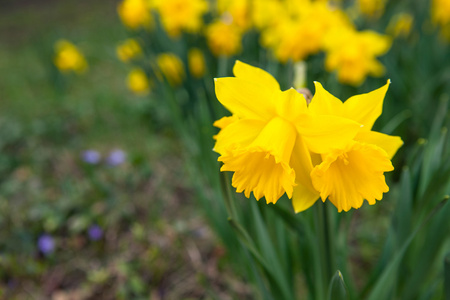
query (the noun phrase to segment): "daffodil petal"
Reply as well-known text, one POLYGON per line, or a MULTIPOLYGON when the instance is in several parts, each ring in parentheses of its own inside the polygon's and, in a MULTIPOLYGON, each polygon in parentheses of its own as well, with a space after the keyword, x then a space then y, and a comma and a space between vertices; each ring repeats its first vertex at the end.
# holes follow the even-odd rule
POLYGON ((356 135, 355 140, 358 141, 370 144, 373 144, 385 150, 387 154, 390 159, 394 156, 397 151, 403 144, 402 139, 398 136, 392 136, 385 134, 373 131, 361 131, 356 135))
POLYGON ((309 208, 318 200, 320 195, 319 194, 316 190, 309 188, 301 184, 296 184, 298 185, 294 187, 292 198, 292 203, 295 213, 298 213, 303 211, 309 208))
POLYGON ((246 118, 269 121, 275 114, 275 104, 276 96, 273 95, 279 91, 271 89, 260 84, 250 81, 232 77, 228 77, 224 78, 215 78, 215 90, 218 100, 231 112, 240 118, 246 118))
POLYGON ((239 119, 237 116, 233 115, 231 116, 227 116, 220 118, 222 119, 216 120, 213 124, 213 126, 218 128, 222 129, 235 122, 236 121, 240 120, 239 119))
POLYGON ((315 89, 315 93, 308 108, 312 113, 324 115, 330 115, 343 116, 343 105, 342 101, 337 98, 333 95, 324 89, 320 82, 314 81, 315 89))
POLYGON ((237 59, 233 68, 233 74, 238 78, 253 81, 270 89, 275 90, 280 90, 279 84, 275 78, 269 73, 261 69, 242 62, 237 59))
POLYGON ((316 153, 325 153, 337 148, 342 148, 352 140, 360 129, 361 125, 352 120, 340 117, 328 115, 312 115, 306 114, 297 122, 296 126, 298 131, 303 138, 309 150, 316 153))
POLYGON ((377 118, 381 115, 384 98, 390 83, 389 79, 385 85, 369 93, 364 94, 356 95, 350 98, 344 102, 345 110, 344 116, 360 123, 363 124, 366 130, 370 130, 377 118))
POLYGON ((296 90, 292 88, 290 89, 279 93, 279 97, 276 103, 276 108, 277 114, 290 121, 296 120, 302 114, 307 114, 307 104, 306 100, 303 95, 296 91, 296 90))
POLYGON ((311 154, 303 140, 302 136, 297 135, 291 157, 290 164, 295 171, 296 175, 296 183, 299 183, 313 190, 314 190, 311 180, 310 174, 313 168, 313 162, 312 164, 311 154))
POLYGON ((255 120, 246 119, 242 120, 236 121, 234 123, 230 124, 221 130, 216 136, 216 143, 213 150, 218 153, 223 154, 228 150, 240 147, 245 147, 249 145, 259 134, 266 124, 266 122, 255 120))
POLYGON ((310 174, 313 168, 311 155, 303 141, 301 136, 297 136, 293 150, 290 163, 294 170, 296 175, 295 180, 297 186, 294 187, 292 198, 292 203, 296 213, 303 211, 312 206, 319 197, 319 192, 314 189, 311 179, 310 174))

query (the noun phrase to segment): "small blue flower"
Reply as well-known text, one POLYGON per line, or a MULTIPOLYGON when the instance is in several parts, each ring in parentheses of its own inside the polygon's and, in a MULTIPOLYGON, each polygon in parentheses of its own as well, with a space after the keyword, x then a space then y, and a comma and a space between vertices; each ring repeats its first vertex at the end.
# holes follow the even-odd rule
POLYGON ((103 231, 101 227, 97 225, 93 225, 89 227, 88 231, 88 235, 91 240, 96 241, 102 238, 103 234, 103 231))
POLYGON ((82 157, 83 161, 89 164, 98 164, 101 158, 101 156, 99 152, 95 150, 87 150, 82 153, 82 157))
POLYGON ((55 243, 53 237, 48 234, 42 234, 39 238, 37 243, 38 245, 38 249, 45 255, 47 255, 53 253, 55 249, 55 243))
POLYGON ((116 150, 111 151, 109 155, 106 160, 106 163, 111 166, 116 166, 121 164, 125 162, 126 158, 126 153, 122 150, 118 149, 114 149, 116 150))

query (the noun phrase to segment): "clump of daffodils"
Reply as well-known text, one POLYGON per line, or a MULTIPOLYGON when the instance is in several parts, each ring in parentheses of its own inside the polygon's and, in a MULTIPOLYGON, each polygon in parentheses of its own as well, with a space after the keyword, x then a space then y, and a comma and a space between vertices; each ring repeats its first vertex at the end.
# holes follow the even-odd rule
POLYGON ((325 90, 320 83, 315 82, 316 91, 309 106, 302 94, 293 89, 281 91, 278 83, 269 73, 241 62, 237 61, 233 70, 235 77, 219 78, 215 80, 216 97, 232 113, 232 117, 226 117, 219 120, 214 124, 221 129, 217 135, 214 150, 220 154, 218 160, 224 163, 220 170, 234 172, 231 185, 248 198, 252 192, 256 199, 265 198, 268 203, 275 203, 284 193, 291 199, 296 213, 311 207, 320 197, 324 202, 328 198, 337 208, 339 212, 361 207, 365 199, 372 205, 390 190, 385 181, 384 173, 394 170, 390 160, 402 143, 401 138, 376 132, 371 130, 375 120, 381 115, 383 102, 389 83, 372 92, 354 96, 343 102, 325 90))
POLYGON ((55 52, 54 63, 57 68, 62 72, 66 73, 67 72, 73 71, 77 73, 82 73, 86 71, 88 67, 87 61, 79 49, 72 43, 66 40, 60 40, 55 43, 54 49, 55 47, 55 52))

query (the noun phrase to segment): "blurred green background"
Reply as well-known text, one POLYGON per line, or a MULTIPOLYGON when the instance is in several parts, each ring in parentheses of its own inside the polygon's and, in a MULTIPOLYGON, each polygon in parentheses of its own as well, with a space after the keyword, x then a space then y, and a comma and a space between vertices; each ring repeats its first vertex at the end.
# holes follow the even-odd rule
POLYGON ((223 251, 192 205, 192 191, 186 184, 180 153, 180 146, 170 129, 164 129, 164 116, 156 124, 150 113, 152 103, 148 97, 133 96, 126 87, 126 66, 116 58, 115 45, 128 36, 116 13, 117 1, 2 1, 0 17, 0 299, 175 299, 204 297, 211 290, 220 295, 223 290, 234 290, 245 294, 247 288, 227 274, 227 266, 221 264, 223 251), (75 42, 89 60, 89 71, 81 75, 61 75, 53 64, 54 44, 60 37, 75 42), (95 151, 101 156, 96 164, 83 161, 86 149, 95 151), (111 163, 111 151, 122 150, 126 159, 111 163))

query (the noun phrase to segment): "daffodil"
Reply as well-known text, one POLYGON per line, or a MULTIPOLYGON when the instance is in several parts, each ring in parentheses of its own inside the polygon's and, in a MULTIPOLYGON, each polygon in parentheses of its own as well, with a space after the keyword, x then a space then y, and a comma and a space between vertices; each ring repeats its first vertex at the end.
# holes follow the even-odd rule
POLYGON ((184 67, 183 63, 179 57, 172 53, 162 53, 157 56, 157 65, 162 73, 169 83, 169 84, 173 86, 177 86, 181 84, 185 76, 184 67))
POLYGON ((307 1, 302 1, 302 5, 296 6, 292 3, 292 9, 286 9, 278 18, 279 20, 274 24, 266 28, 262 33, 262 44, 266 47, 272 49, 277 59, 284 63, 290 59, 295 62, 303 60, 310 55, 318 53, 322 48, 324 37, 330 29, 334 28, 351 26, 350 22, 344 13, 338 9, 332 9, 325 1, 317 1, 313 2, 307 1))
POLYGON ((444 26, 450 24, 450 2, 446 0, 432 0, 431 7, 431 13, 433 22, 442 26, 444 26))
POLYGON ((433 23, 439 26, 441 35, 446 41, 450 41, 450 2, 446 0, 433 0, 431 4, 431 16, 433 23))
POLYGON ((349 27, 340 27, 329 31, 324 40, 323 48, 326 52, 325 68, 329 71, 337 70, 337 77, 340 82, 357 86, 361 84, 368 75, 376 76, 380 76, 384 74, 384 66, 375 57, 385 54, 389 49, 392 42, 390 38, 372 31, 367 31, 359 32, 349 27))
POLYGON ((208 2, 205 0, 192 0, 188 1, 184 0, 155 0, 154 5, 160 16, 162 24, 168 34, 173 37, 177 37, 184 31, 192 33, 198 33, 203 24, 202 16, 208 11, 208 2))
POLYGON ((216 138, 214 150, 220 154, 219 161, 224 162, 221 171, 233 171, 232 185, 239 192, 243 192, 247 198, 252 192, 256 199, 264 197, 268 203, 274 203, 285 193, 291 198, 297 210, 305 206, 312 205, 318 198, 319 192, 312 187, 310 176, 313 166, 313 161, 317 156, 310 153, 327 153, 336 148, 343 148, 353 139, 359 130, 360 124, 350 119, 337 116, 311 114, 303 96, 293 89, 281 91, 278 82, 268 73, 262 70, 237 61, 233 69, 235 77, 215 79, 215 86, 217 98, 234 116, 219 121, 216 125, 222 127, 216 138))
POLYGON ((219 0, 217 4, 218 8, 218 14, 221 15, 227 14, 229 16, 231 23, 237 26, 240 30, 244 32, 248 30, 252 26, 251 22, 250 13, 250 9, 252 4, 250 0, 219 0))
POLYGON ((122 43, 116 48, 116 52, 119 59, 124 62, 128 62, 142 54, 142 49, 137 40, 133 39, 128 39, 122 43))
POLYGON ((358 8, 361 14, 375 19, 380 17, 383 14, 386 0, 358 0, 358 8))
POLYGON ((150 83, 145 73, 142 69, 138 68, 133 68, 135 69, 131 70, 127 77, 127 85, 130 90, 134 93, 138 95, 145 95, 149 93, 150 89, 150 83))
POLYGON ((391 35, 395 38, 400 37, 404 37, 408 36, 411 30, 413 23, 413 17, 411 14, 405 13, 400 13, 398 14, 397 14, 392 17, 386 30, 387 33, 391 35))
POLYGON ((398 149, 403 143, 400 137, 383 134, 371 130, 374 123, 381 114, 383 101, 390 82, 378 89, 369 93, 354 96, 343 102, 326 91, 319 82, 315 82, 316 92, 308 108, 311 113, 319 115, 340 116, 357 122, 362 125, 355 138, 342 148, 337 147, 330 152, 321 154, 321 162, 316 164, 311 173, 312 186, 319 192, 323 202, 328 198, 340 211, 347 211, 353 208, 361 207, 365 199, 371 204, 375 204, 376 200, 381 200, 384 193, 388 192, 389 188, 385 181, 384 173, 394 169, 390 160, 398 149))
POLYGON ((206 65, 204 56, 201 50, 197 48, 193 48, 189 50, 188 54, 188 58, 189 70, 191 75, 196 78, 202 78, 205 73, 205 71, 206 65))
POLYGON ((212 53, 216 56, 230 56, 238 53, 241 49, 242 31, 236 25, 224 18, 217 20, 207 26, 206 31, 206 36, 209 48, 210 48, 212 53))
POLYGON ((83 55, 77 47, 72 43, 66 40, 58 40, 55 45, 55 51, 56 53, 54 59, 54 63, 60 71, 65 72, 74 71, 78 73, 82 73, 86 71, 88 67, 86 60, 83 55))
POLYGON ((153 20, 152 16, 150 12, 150 8, 149 1, 145 0, 124 0, 118 5, 117 10, 120 18, 123 24, 127 27, 131 29, 135 30, 141 27, 146 28, 150 28, 153 24, 153 20))

